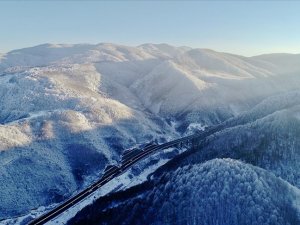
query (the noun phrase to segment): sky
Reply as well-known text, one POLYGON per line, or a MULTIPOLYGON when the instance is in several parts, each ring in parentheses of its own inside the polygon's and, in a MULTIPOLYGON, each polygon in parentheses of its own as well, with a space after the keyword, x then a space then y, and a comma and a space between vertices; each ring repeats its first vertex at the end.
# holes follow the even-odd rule
POLYGON ((29 1, 10 1, 0 0, 0 54, 16 49, 47 43, 90 43, 94 44, 105 42, 134 46, 146 43, 166 43, 177 46, 188 46, 196 48, 206 48, 248 56, 277 52, 300 53, 300 1, 183 1, 69 1, 47 1, 43 0, 29 1))

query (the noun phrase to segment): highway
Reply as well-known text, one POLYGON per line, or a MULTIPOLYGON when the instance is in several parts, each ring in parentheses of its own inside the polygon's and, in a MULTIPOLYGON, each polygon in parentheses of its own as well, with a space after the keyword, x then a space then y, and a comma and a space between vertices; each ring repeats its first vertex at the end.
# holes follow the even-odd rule
POLYGON ((76 204, 113 179, 121 175, 135 164, 145 158, 159 151, 172 147, 176 147, 179 145, 187 145, 191 144, 193 140, 206 137, 220 129, 220 126, 216 126, 199 133, 182 138, 171 141, 160 145, 154 145, 147 147, 143 149, 137 154, 123 161, 120 167, 115 166, 107 170, 101 178, 82 191, 77 194, 50 211, 39 217, 28 223, 28 225, 36 225, 45 224, 76 204))

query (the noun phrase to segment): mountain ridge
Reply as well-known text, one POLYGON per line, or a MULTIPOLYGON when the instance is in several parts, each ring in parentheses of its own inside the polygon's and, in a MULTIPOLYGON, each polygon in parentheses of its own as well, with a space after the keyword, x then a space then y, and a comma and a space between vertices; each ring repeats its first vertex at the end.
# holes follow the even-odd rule
MULTIPOLYGON (((0 168, 0 195, 4 202, 0 206, 0 219, 25 213, 33 208, 61 201, 83 186, 89 177, 101 173, 107 164, 117 162, 125 149, 153 141, 163 142, 189 134, 190 128, 216 125, 235 117, 248 120, 244 113, 249 111, 249 116, 257 116, 250 111, 261 102, 272 96, 299 90, 300 84, 300 65, 297 60, 289 61, 289 58, 278 65, 268 58, 263 60, 200 49, 178 48, 168 45, 155 45, 151 44, 135 47, 105 43, 97 45, 57 45, 49 44, 14 51, 3 56, 0 60, 0 162, 4 166, 0 168), (14 192, 17 198, 8 198, 14 192), (293 65, 287 69, 285 63, 293 65)), ((277 104, 289 109, 288 99, 293 98, 298 94, 292 94, 264 106, 268 109, 277 104)))

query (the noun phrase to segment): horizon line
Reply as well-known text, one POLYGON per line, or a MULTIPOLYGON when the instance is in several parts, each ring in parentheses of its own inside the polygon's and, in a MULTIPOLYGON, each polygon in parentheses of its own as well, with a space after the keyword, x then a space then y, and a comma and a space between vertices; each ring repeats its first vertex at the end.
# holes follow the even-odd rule
POLYGON ((220 53, 236 55, 245 57, 249 58, 258 56, 276 54, 283 54, 296 55, 300 54, 300 52, 271 52, 269 51, 263 52, 259 54, 254 54, 244 55, 240 53, 231 52, 208 47, 191 47, 191 45, 187 45, 183 44, 183 45, 172 44, 165 42, 147 42, 139 44, 128 44, 124 43, 108 42, 104 41, 106 42, 99 42, 95 43, 89 42, 63 43, 46 42, 38 44, 12 49, 5 52, 0 52, 0 56, 4 56, 12 52, 27 49, 48 45, 51 46, 60 45, 67 48, 69 45, 69 47, 73 47, 77 45, 91 45, 89 46, 106 45, 104 44, 111 45, 129 47, 137 48, 142 46, 145 45, 166 45, 177 48, 190 48, 190 50, 200 49, 203 50, 209 50, 220 53))

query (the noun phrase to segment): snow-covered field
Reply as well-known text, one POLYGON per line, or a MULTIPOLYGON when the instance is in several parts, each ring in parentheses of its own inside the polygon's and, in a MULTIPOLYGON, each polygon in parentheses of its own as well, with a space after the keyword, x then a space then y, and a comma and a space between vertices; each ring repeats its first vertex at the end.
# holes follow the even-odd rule
MULTIPOLYGON (((118 161, 123 150, 137 144, 151 141, 155 139, 162 142, 199 130, 206 126, 220 123, 228 119, 243 115, 268 97, 300 89, 300 55, 286 54, 273 54, 254 57, 246 57, 213 51, 206 49, 193 49, 186 47, 176 47, 165 44, 146 44, 135 47, 104 43, 95 45, 82 44, 76 45, 48 44, 12 51, 1 56, 0 63, 0 220, 26 214, 33 209, 50 205, 61 201, 80 189, 93 177, 97 177, 107 164, 118 161)), ((262 112, 266 112, 277 104, 285 108, 291 98, 296 98, 298 94, 292 94, 282 101, 267 104, 262 112)))

